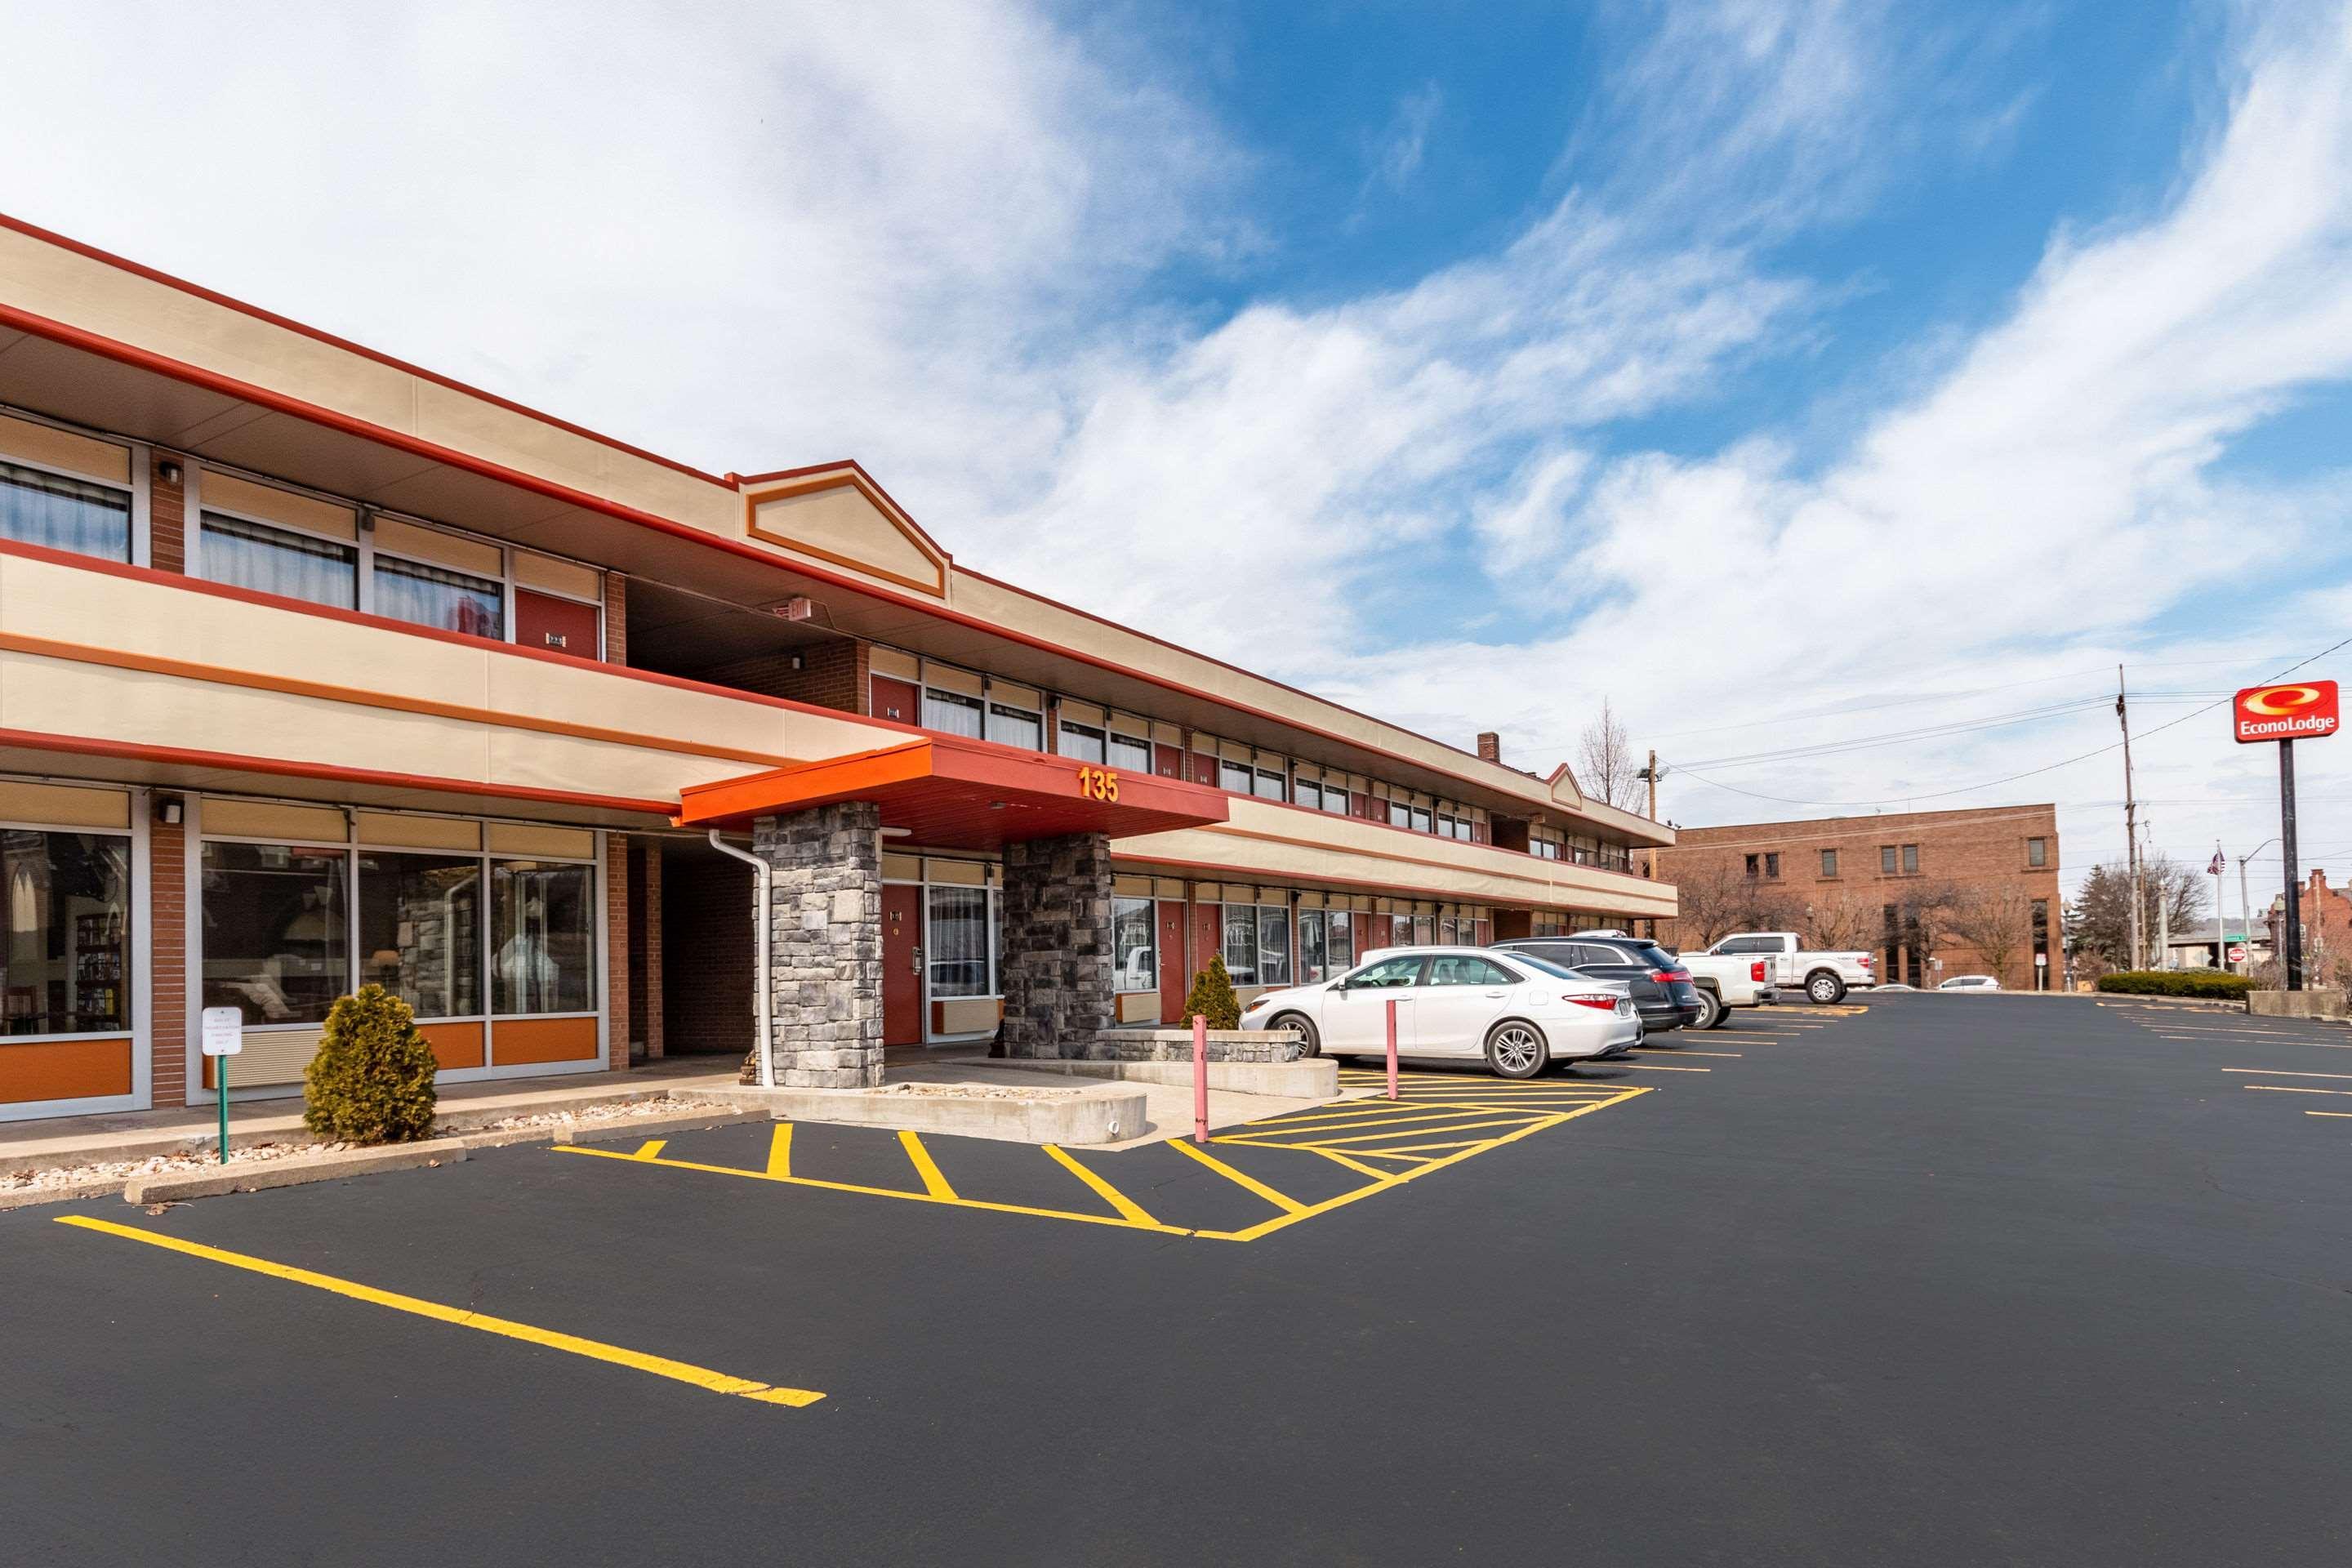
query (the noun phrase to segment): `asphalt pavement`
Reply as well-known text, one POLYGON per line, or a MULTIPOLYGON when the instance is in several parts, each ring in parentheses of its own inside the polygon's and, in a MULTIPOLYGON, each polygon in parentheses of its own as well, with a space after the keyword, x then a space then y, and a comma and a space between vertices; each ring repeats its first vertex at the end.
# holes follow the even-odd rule
POLYGON ((0 1539, 10 1562, 74 1563, 1346 1563, 2326 1564, 2352 1558, 2352 1031, 2073 999, 1887 996, 1861 1013, 1773 1008, 1634 1058, 1546 1079, 1532 1099, 1475 1073, 1417 1075, 1411 1105, 1243 1133, 1202 1162, 1167 1148, 1071 1157, 1152 1225, 1038 1150, 850 1129, 741 1126, 675 1135, 642 1159, 498 1149, 454 1167, 186 1204, 156 1215, 113 1201, 0 1214, 0 1539), (58 1217, 93 1218, 184 1245, 174 1249, 58 1217))

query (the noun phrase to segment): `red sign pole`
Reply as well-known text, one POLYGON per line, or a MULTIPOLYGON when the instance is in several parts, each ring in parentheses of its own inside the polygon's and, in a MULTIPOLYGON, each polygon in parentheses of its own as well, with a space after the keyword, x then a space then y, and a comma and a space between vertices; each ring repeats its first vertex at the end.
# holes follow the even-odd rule
POLYGON ((1209 1142, 1206 1022, 1204 1015, 1195 1015, 1192 1021, 1193 1052, 1194 1127, 1193 1139, 1196 1144, 1204 1145, 1209 1142))
POLYGON ((1391 997, 1386 1001, 1386 1052, 1387 1098, 1391 1100, 1399 1100, 1397 1001, 1391 997))

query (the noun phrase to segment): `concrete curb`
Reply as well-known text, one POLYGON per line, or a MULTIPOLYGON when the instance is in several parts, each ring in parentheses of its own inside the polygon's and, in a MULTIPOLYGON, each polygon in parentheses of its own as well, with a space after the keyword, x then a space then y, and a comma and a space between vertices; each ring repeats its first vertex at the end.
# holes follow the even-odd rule
POLYGON ((772 1120, 881 1127, 893 1130, 1031 1143, 1097 1144, 1138 1136, 1148 1129, 1147 1099, 1142 1090, 1090 1085, 1028 1100, 898 1094, 883 1089, 738 1089, 708 1091, 711 1097, 764 1110, 772 1120))
POLYGON ((467 1157, 466 1146, 457 1139, 437 1139, 359 1150, 342 1151, 240 1166, 234 1164, 207 1171, 175 1173, 134 1178, 122 1189, 124 1201, 134 1204, 188 1199, 340 1180, 355 1175, 463 1162, 467 1157))
MULTIPOLYGON (((1286 1099, 1327 1100, 1339 1096, 1339 1064, 1334 1058, 1318 1058, 1282 1062, 1208 1062, 1207 1087, 1215 1090, 1286 1099)), ((1193 1080, 1190 1061, 1107 1061, 1046 1058, 971 1058, 961 1065, 1189 1088, 1193 1080)))
POLYGON ((665 1133, 773 1120, 769 1111, 760 1110, 700 1110, 622 1121, 575 1121, 520 1128, 499 1129, 464 1134, 456 1140, 470 1151, 534 1142, 583 1143, 634 1138, 640 1140, 665 1133))
POLYGON ((0 1213, 50 1203, 85 1200, 114 1195, 121 1191, 123 1184, 122 1177, 91 1179, 50 1189, 33 1188, 0 1194, 0 1213))

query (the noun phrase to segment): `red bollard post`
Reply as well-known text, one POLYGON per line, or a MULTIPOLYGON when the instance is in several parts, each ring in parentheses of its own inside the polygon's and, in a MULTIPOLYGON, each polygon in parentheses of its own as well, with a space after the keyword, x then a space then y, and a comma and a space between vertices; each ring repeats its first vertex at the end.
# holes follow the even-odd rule
POLYGON ((1209 1140, 1208 1110, 1206 1019, 1204 1016, 1195 1015, 1192 1021, 1193 1047, 1194 1128, 1193 1138, 1196 1144, 1205 1145, 1209 1140))
POLYGON ((1387 1098, 1395 1101, 1399 1097, 1398 1070, 1397 1002, 1393 997, 1386 1001, 1386 1048, 1387 1098))

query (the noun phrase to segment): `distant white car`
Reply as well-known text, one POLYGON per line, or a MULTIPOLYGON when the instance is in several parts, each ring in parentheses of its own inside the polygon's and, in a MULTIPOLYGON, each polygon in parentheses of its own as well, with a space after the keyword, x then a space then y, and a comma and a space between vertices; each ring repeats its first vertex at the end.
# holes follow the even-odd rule
POLYGON ((1485 1059, 1493 1072, 1508 1079, 1532 1079, 1554 1060, 1588 1060, 1624 1050, 1641 1042, 1643 1026, 1627 987, 1579 975, 1527 954, 1473 948, 1433 946, 1391 950, 1329 982, 1268 992, 1250 1001, 1241 1017, 1244 1029, 1293 1029, 1304 1038, 1306 1055, 1369 1056, 1385 1054, 1389 1003, 1396 1003, 1399 1058, 1485 1059))
POLYGON ((1937 986, 1937 992, 2000 991, 2001 987, 1997 978, 1990 975, 1978 974, 1951 977, 1937 986))

